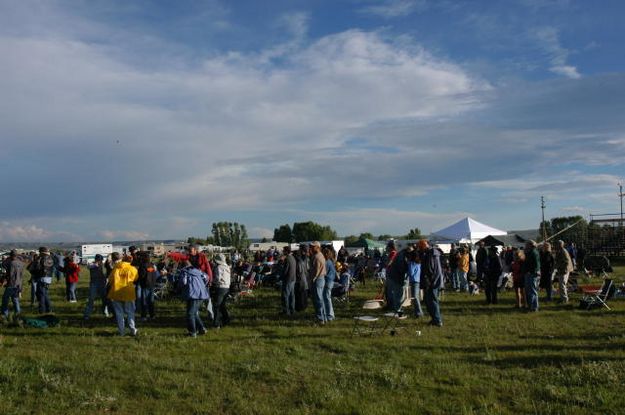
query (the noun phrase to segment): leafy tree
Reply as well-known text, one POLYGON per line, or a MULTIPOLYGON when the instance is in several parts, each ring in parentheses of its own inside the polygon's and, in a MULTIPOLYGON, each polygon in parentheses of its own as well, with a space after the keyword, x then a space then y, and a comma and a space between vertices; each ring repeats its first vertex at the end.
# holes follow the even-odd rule
POLYGON ((350 247, 356 244, 356 243, 360 238, 357 236, 353 235, 349 235, 344 238, 345 245, 346 247, 350 247))
POLYGON ((548 237, 554 233, 551 226, 551 222, 548 220, 545 221, 540 223, 538 231, 538 235, 539 234, 541 239, 542 239, 543 231, 543 225, 544 227, 546 236, 548 237))
POLYGON ((393 238, 393 236, 388 234, 381 234, 383 235, 379 235, 377 239, 379 241, 386 241, 393 238))
POLYGON ((410 229, 408 233, 405 237, 405 239, 412 240, 421 239, 422 235, 420 229, 417 227, 413 228, 415 229, 410 229))
POLYGON ((360 234, 359 239, 367 239, 374 240, 375 238, 373 234, 369 232, 365 232, 360 234))
POLYGON ((556 236, 554 239, 559 239, 567 242, 573 242, 579 245, 583 245, 586 241, 588 228, 588 224, 582 216, 576 215, 578 216, 561 217, 551 218, 551 227, 552 235, 562 231, 568 227, 577 223, 578 224, 556 236))
POLYGON ((219 222, 212 224, 212 233, 214 242, 216 245, 225 247, 230 246, 234 247, 239 250, 243 250, 247 248, 249 244, 248 237, 245 225, 240 224, 236 222, 219 222))
POLYGON ((290 225, 286 224, 279 226, 279 228, 275 229, 274 228, 274 233, 273 240, 277 242, 284 242, 291 243, 293 239, 293 234, 290 225))
POLYGON ((265 237, 263 237, 261 241, 261 243, 264 243, 269 242, 267 238, 265 237))
POLYGON ((292 230, 293 238, 296 242, 319 240, 317 241, 325 240, 334 240, 338 238, 336 232, 329 226, 324 226, 311 221, 306 222, 294 223, 292 230))

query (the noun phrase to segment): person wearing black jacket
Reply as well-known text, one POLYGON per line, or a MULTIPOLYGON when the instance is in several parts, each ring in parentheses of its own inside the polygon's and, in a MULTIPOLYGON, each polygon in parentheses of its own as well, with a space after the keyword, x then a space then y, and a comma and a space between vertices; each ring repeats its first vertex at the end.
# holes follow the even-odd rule
POLYGON ((294 288, 295 294, 295 311, 302 311, 306 309, 308 304, 308 281, 310 261, 308 254, 308 246, 305 244, 301 244, 297 252, 296 259, 297 266, 296 275, 296 280, 294 288))
POLYGON ((475 260, 476 262, 477 282, 480 283, 484 282, 484 278, 486 273, 487 268, 488 252, 484 246, 484 242, 480 241, 478 245, 479 246, 476 255, 475 260))
POLYGON ((149 319, 153 319, 155 316, 155 302, 154 289, 159 275, 155 265, 151 261, 150 263, 149 253, 145 252, 140 252, 137 256, 136 262, 138 263, 138 280, 137 284, 139 288, 138 291, 139 295, 136 300, 138 306, 137 308, 140 312, 142 320, 146 320, 149 313, 149 319))
POLYGON ((13 302, 14 312, 14 316, 17 318, 21 312, 19 298, 22 286, 22 282, 23 272, 25 267, 24 264, 17 255, 16 251, 12 250, 7 258, 2 265, 6 272, 6 286, 2 298, 2 304, 1 308, 2 314, 2 318, 7 321, 9 320, 9 301, 13 302))
POLYGON ((431 317, 429 324, 438 327, 443 327, 442 319, 440 311, 439 300, 438 296, 440 291, 444 286, 444 277, 440 260, 440 251, 436 247, 431 248, 427 240, 422 239, 418 243, 418 249, 421 262, 421 283, 424 289, 424 298, 427 310, 431 317))
POLYGON ((542 247, 540 254, 540 269, 541 273, 540 278, 540 288, 544 289, 546 293, 545 301, 552 301, 552 283, 555 263, 555 259, 552 250, 551 243, 545 242, 542 247))
POLYGON ((502 266, 501 261, 497 252, 497 247, 492 245, 489 249, 486 263, 485 280, 485 286, 486 304, 497 304, 497 285, 502 272, 502 266))
POLYGON ((529 311, 534 312, 538 311, 539 306, 538 295, 538 283, 541 265, 540 264, 540 256, 536 247, 537 245, 535 241, 531 240, 526 242, 525 251, 525 260, 523 263, 521 271, 524 276, 524 279, 526 302, 529 311))
POLYGON ((284 264, 281 271, 282 293, 282 297, 283 313, 288 316, 295 314, 295 285, 297 273, 297 263, 295 258, 293 255, 289 246, 285 246, 283 249, 283 254, 285 255, 284 264))

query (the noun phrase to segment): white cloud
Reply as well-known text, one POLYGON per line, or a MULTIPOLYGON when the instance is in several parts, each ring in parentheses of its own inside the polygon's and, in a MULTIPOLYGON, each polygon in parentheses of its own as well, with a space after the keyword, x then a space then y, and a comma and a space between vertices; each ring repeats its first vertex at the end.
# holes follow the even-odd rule
POLYGON ((273 238, 274 233, 275 232, 271 229, 260 227, 251 227, 248 231, 248 235, 253 238, 265 238, 269 239, 273 238))
POLYGON ((547 53, 551 64, 550 71, 556 74, 561 75, 573 79, 579 79, 581 76, 576 67, 567 63, 570 51, 563 47, 560 42, 558 30, 553 27, 543 27, 532 31, 532 34, 538 42, 540 47, 547 53))
POLYGON ((393 18, 410 15, 415 12, 422 11, 427 7, 427 0, 381 0, 375 2, 376 4, 366 6, 361 9, 361 13, 369 14, 386 18, 393 18))
POLYGON ((296 212, 303 217, 309 217, 323 224, 332 224, 339 234, 343 236, 354 234, 358 235, 362 232, 370 232, 374 234, 406 234, 411 228, 419 227, 423 234, 428 234, 467 216, 476 216, 473 214, 461 211, 450 213, 437 213, 415 210, 405 210, 394 208, 351 208, 349 209, 323 212, 307 211, 296 212))
MULTIPOLYGON (((182 236, 204 225, 211 217, 258 211, 289 214, 305 205, 310 213, 345 232, 404 232, 409 223, 448 224, 454 214, 404 213, 393 205, 408 198, 421 206, 432 206, 432 192, 451 200, 468 183, 482 183, 472 188, 494 200, 530 200, 528 195, 548 190, 564 200, 573 196, 543 186, 567 184, 549 180, 563 169, 621 165, 625 152, 623 117, 625 90, 622 75, 590 76, 571 82, 578 70, 568 62, 570 51, 562 46, 557 29, 545 28, 532 38, 532 45, 539 44, 551 68, 568 78, 536 82, 511 81, 496 87, 462 65, 434 54, 414 39, 389 35, 387 31, 348 30, 309 39, 310 14, 297 12, 279 17, 274 24, 286 33, 283 40, 254 51, 198 52, 189 60, 186 49, 164 42, 164 55, 138 47, 132 34, 61 13, 24 13, 13 19, 0 16, 0 91, 0 137, 4 137, 0 159, 8 182, 17 183, 14 196, 0 203, 0 216, 12 220, 41 217, 89 217, 87 223, 65 223, 71 229, 89 228, 87 236, 113 239, 182 236), (483 185, 491 179, 526 190, 508 194, 505 188, 483 185), (389 209, 361 211, 367 203, 389 209), (505 182, 517 177, 527 177, 529 181, 505 182), (344 214, 319 211, 337 209, 344 214)), ((603 179, 586 180, 583 172, 576 174, 579 193, 605 186, 603 179)), ((262 213, 255 214, 249 228, 267 232, 262 213)), ((407 11, 407 2, 386 2, 407 11)), ((567 199, 566 206, 583 204, 567 199)), ((462 199, 453 202, 462 211, 462 199)))
POLYGON ((47 242, 52 241, 56 242, 69 241, 77 241, 81 240, 81 237, 73 233, 53 231, 50 230, 31 223, 15 223, 6 221, 2 221, 0 224, 0 242, 47 242))
POLYGON ((129 231, 109 230, 105 230, 99 232, 100 237, 104 240, 112 241, 115 240, 122 240, 133 241, 146 240, 149 238, 149 234, 145 232, 137 231, 129 231))

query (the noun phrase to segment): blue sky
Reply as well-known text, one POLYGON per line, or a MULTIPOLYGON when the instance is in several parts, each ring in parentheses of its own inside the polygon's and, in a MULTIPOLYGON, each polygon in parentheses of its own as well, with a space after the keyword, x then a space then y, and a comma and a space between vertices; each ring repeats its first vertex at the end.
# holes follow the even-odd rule
POLYGON ((418 0, 217 1, 110 1, 0 0, 0 171, 6 187, 0 206, 0 241, 154 239, 207 235, 213 221, 227 220, 245 223, 253 236, 270 236, 277 225, 310 219, 333 226, 342 235, 364 232, 400 234, 416 226, 429 233, 467 215, 496 227, 507 229, 536 228, 540 218, 539 196, 547 197, 547 216, 618 212, 617 184, 625 175, 625 56, 622 52, 624 3, 619 1, 533 0, 484 1, 418 0))

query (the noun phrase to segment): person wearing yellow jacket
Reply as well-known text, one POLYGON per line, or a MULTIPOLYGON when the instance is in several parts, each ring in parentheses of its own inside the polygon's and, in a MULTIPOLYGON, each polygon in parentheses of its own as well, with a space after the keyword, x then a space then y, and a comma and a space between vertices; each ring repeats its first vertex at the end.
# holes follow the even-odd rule
POLYGON ((111 300, 115 315, 120 336, 125 336, 125 316, 127 319, 131 336, 137 336, 137 330, 135 326, 135 301, 136 297, 135 290, 135 283, 138 278, 138 270, 128 262, 122 261, 119 253, 115 252, 111 257, 114 265, 108 279, 109 290, 107 296, 111 300))

